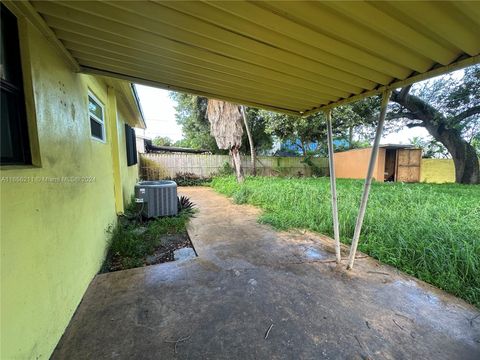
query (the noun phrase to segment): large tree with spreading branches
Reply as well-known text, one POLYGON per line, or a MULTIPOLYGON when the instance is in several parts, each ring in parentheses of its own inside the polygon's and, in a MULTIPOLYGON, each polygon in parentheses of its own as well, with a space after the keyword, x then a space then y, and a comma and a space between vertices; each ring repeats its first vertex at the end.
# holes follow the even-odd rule
POLYGON ((388 115, 388 119, 399 119, 405 122, 406 127, 425 127, 434 139, 445 146, 451 155, 454 162, 457 183, 472 184, 480 184, 479 160, 475 145, 480 133, 480 65, 465 69, 464 74, 461 78, 448 77, 444 76, 415 87, 410 86, 394 91, 391 98, 393 103, 392 110, 388 115))

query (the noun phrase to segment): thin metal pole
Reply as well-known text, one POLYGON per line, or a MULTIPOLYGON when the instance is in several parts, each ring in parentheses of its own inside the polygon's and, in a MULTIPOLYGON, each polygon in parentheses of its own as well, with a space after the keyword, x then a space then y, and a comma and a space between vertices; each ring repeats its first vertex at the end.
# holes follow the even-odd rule
POLYGON ((362 196, 354 233, 350 250, 349 259, 347 269, 352 269, 354 262, 357 248, 365 213, 374 170, 377 158, 379 146, 384 124, 387 107, 391 93, 389 90, 383 93, 380 115, 370 159, 362 196))
POLYGON ((336 183, 335 168, 334 159, 333 136, 331 120, 331 110, 326 111, 327 129, 327 133, 328 153, 329 163, 330 181, 331 193, 332 209, 333 225, 335 245, 336 262, 339 264, 341 263, 340 241, 339 231, 338 212, 337 204, 336 183))

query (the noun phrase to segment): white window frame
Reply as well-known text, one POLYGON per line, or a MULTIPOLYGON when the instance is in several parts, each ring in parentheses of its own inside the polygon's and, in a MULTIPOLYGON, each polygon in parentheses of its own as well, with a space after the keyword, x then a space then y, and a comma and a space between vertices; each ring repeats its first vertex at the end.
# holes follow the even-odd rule
POLYGON ((90 128, 90 135, 91 139, 104 143, 106 143, 106 134, 105 111, 105 107, 102 101, 101 101, 94 95, 92 91, 89 90, 87 100, 88 100, 87 104, 87 108, 90 102, 89 96, 90 97, 100 106, 102 113, 102 115, 103 119, 97 118, 99 117, 89 111, 91 110, 89 109, 88 108, 89 119, 88 123, 90 128), (100 125, 101 125, 102 131, 102 139, 100 139, 92 135, 92 131, 90 122, 91 118, 100 125))

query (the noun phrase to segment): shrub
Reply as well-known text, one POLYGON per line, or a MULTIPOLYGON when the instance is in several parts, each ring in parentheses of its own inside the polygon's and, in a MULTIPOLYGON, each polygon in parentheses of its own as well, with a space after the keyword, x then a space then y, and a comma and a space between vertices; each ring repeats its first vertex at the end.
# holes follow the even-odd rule
POLYGON ((210 179, 212 178, 207 178, 201 177, 193 173, 190 173, 187 172, 183 173, 176 173, 175 178, 170 179, 174 181, 180 186, 199 186, 204 185, 212 180, 210 179))
POLYGON ((233 168, 228 161, 225 161, 221 168, 218 171, 218 175, 221 176, 226 176, 231 175, 234 173, 234 169, 233 168))

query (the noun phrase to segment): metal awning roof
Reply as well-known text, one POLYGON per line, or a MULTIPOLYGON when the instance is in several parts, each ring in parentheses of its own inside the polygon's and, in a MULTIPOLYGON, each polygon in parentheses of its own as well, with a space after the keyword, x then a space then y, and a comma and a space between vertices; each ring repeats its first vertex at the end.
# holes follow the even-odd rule
POLYGON ((480 2, 449 1, 445 2, 421 1, 356 2, 334 1, 325 2, 275 1, 258 2, 120 1, 113 2, 61 1, 32 1, 31 11, 38 12, 37 22, 44 21, 56 36, 55 41, 66 49, 65 53, 81 71, 104 74, 163 88, 182 91, 288 113, 306 114, 374 94, 388 88, 398 87, 480 62, 480 2))

